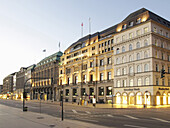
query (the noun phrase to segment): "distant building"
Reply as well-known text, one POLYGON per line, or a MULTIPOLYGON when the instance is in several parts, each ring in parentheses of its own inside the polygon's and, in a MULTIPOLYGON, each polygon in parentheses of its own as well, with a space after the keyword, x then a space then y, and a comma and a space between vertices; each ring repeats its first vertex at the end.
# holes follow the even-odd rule
POLYGON ((0 85, 0 94, 4 93, 3 92, 3 85, 0 85))
POLYGON ((60 52, 58 52, 47 57, 42 60, 37 64, 32 73, 32 89, 31 93, 32 99, 38 99, 39 101, 40 97, 44 100, 56 100, 59 96, 59 94, 57 92, 57 86, 59 82, 58 81, 59 77, 58 79, 59 72, 58 74, 58 68, 60 60, 60 56, 61 57, 63 53, 59 51, 60 52))

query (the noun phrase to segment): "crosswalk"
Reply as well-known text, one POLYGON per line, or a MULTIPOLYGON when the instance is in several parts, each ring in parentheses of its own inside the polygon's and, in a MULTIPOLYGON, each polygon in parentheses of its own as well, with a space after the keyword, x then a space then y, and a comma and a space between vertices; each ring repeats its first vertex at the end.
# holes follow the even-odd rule
MULTIPOLYGON (((91 117, 95 117, 93 118, 98 117, 105 117, 114 118, 118 118, 118 116, 117 116, 110 114, 104 113, 106 114, 101 114, 93 113, 89 111, 78 111, 73 109, 71 110, 73 114, 80 115, 87 115, 91 117)), ((136 117, 131 115, 119 115, 119 117, 120 117, 123 118, 121 117, 130 119, 135 120, 141 120, 144 118, 140 117, 136 117)), ((153 117, 149 117, 146 119, 149 119, 153 121, 157 121, 166 123, 170 123, 170 121, 158 118, 153 117)), ((65 113, 69 111, 64 110, 64 114, 65 113)))

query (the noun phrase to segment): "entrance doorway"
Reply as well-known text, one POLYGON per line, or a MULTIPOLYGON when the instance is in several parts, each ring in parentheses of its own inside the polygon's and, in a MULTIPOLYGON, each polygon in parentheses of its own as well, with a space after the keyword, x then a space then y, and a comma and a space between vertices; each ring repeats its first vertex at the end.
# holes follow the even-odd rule
POLYGON ((166 105, 167 104, 166 93, 163 93, 163 105, 166 105))
POLYGON ((145 92, 144 97, 144 104, 149 105, 150 105, 150 100, 151 96, 149 92, 145 92))
POLYGON ((117 93, 116 96, 116 104, 121 104, 121 98, 120 93, 117 93))
POLYGON ((159 105, 160 105, 160 92, 157 92, 156 95, 156 104, 159 105))
POLYGON ((122 103, 125 104, 127 104, 127 94, 125 93, 123 93, 122 99, 122 103))
POLYGON ((139 105, 143 104, 142 103, 142 93, 140 92, 138 92, 136 96, 137 96, 136 99, 136 103, 139 105))

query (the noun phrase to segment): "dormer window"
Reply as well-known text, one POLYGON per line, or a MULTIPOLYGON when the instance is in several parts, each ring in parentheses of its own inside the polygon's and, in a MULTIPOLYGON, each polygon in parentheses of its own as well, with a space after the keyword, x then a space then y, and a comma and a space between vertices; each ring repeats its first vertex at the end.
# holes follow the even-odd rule
POLYGON ((128 24, 124 24, 122 27, 122 29, 126 29, 127 25, 128 24))
POLYGON ((141 18, 138 18, 136 22, 137 24, 141 23, 141 18))
POLYGON ((129 25, 130 27, 133 26, 133 21, 128 23, 130 24, 129 25))

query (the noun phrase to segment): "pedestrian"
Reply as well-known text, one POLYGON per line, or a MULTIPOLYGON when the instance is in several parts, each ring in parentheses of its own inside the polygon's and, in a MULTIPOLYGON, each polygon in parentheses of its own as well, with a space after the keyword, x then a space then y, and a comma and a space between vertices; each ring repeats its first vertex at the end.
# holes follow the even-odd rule
POLYGON ((96 105, 96 100, 97 99, 93 98, 93 107, 97 106, 96 105))

